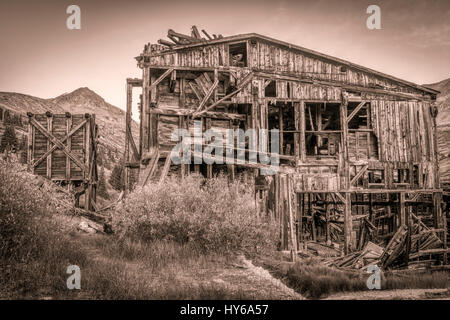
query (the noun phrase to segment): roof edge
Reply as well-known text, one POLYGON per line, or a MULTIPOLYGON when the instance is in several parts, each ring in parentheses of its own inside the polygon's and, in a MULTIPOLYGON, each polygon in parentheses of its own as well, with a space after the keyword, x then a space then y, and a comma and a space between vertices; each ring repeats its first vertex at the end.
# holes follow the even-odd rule
POLYGON ((374 74, 406 85, 419 90, 433 94, 439 95, 440 91, 434 90, 400 78, 356 64, 349 61, 325 54, 280 40, 256 33, 249 33, 245 34, 242 34, 224 37, 219 39, 207 40, 193 44, 175 46, 167 52, 176 51, 184 49, 207 45, 211 45, 226 42, 244 40, 255 38, 299 51, 322 58, 328 60, 340 63, 354 69, 374 74))

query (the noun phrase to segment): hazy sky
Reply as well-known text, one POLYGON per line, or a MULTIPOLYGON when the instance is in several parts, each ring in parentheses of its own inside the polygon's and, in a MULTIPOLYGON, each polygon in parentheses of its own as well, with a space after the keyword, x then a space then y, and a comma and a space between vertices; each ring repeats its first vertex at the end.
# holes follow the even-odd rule
POLYGON ((425 1, 403 0, 394 1, 338 0, 257 1, 239 0, 216 1, 174 0, 155 1, 75 0, 34 1, 14 0, 0 0, 0 91, 13 91, 48 98, 86 86, 97 92, 109 102, 121 108, 125 106, 125 82, 127 77, 141 77, 141 70, 137 68, 134 58, 141 52, 145 43, 150 42, 154 43, 160 38, 166 39, 167 30, 171 28, 178 32, 189 33, 192 24, 213 33, 220 33, 224 36, 255 32, 289 42, 357 63, 419 84, 436 82, 450 77, 450 0, 429 0, 425 1), (367 8, 371 3, 381 6, 382 30, 370 30, 366 29, 367 8), (67 30, 66 25, 66 9, 72 3, 81 7, 81 30, 67 30))

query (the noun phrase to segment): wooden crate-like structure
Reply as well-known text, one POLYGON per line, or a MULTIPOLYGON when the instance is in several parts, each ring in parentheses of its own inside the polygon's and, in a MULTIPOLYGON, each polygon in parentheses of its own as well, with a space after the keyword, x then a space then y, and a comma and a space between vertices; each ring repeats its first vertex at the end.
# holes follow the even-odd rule
POLYGON ((96 161, 98 128, 95 124, 95 115, 87 114, 54 114, 48 112, 44 114, 36 114, 28 113, 28 155, 27 162, 31 172, 66 186, 75 193, 76 205, 79 205, 79 197, 84 194, 84 207, 88 210, 96 210, 96 187, 98 176, 96 161))

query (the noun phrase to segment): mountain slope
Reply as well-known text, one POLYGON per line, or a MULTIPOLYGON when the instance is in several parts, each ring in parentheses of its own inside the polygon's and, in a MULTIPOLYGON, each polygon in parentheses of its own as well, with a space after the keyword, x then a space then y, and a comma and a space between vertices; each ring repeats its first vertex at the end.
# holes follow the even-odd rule
POLYGON ((441 92, 437 98, 438 108, 439 110, 437 118, 438 132, 438 142, 440 158, 440 164, 441 182, 450 183, 450 78, 445 80, 444 80, 437 83, 424 85, 425 86, 437 90, 441 92))
POLYGON ((437 121, 438 126, 445 125, 450 125, 450 78, 445 80, 444 80, 437 83, 424 85, 424 86, 437 90, 441 92, 437 98, 437 102, 439 106, 439 111, 437 121))
MULTIPOLYGON (((47 111, 54 113, 61 113, 68 112, 80 114, 87 113, 95 113, 96 117, 96 123, 99 126, 100 144, 112 152, 118 157, 123 155, 125 143, 125 120, 126 112, 108 103, 100 96, 88 88, 79 88, 72 92, 64 94, 52 99, 44 99, 23 94, 7 92, 0 92, 0 105, 19 113, 25 114, 26 112, 39 113, 43 113, 47 111)), ((139 128, 137 123, 133 120, 132 125, 132 133, 137 143, 138 132, 139 128)))

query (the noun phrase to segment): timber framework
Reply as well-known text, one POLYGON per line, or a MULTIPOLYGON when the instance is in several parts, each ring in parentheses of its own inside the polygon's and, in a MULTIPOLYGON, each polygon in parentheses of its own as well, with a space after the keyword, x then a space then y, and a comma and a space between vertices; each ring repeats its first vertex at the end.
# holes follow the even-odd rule
POLYGON ((95 123, 95 114, 72 114, 68 112, 64 114, 54 114, 47 112, 43 114, 36 114, 28 113, 28 144, 27 161, 28 167, 33 174, 39 175, 67 187, 75 196, 75 205, 79 208, 81 198, 85 209, 91 211, 97 210, 96 199, 96 192, 98 177, 96 160, 97 154, 98 128, 95 123))
MULTIPOLYGON (((280 223, 280 249, 302 251, 308 243, 321 243, 349 254, 363 250, 370 243, 386 248, 381 259, 383 267, 447 263, 448 222, 442 208, 442 190, 440 184, 436 132, 436 96, 439 92, 341 59, 255 33, 232 36, 212 35, 193 26, 189 35, 168 31, 168 40, 159 39, 158 44, 146 44, 142 53, 135 58, 142 73, 142 79, 127 79, 127 100, 125 162, 127 187, 136 178, 141 186, 152 181, 161 183, 168 174, 186 175, 196 171, 209 178, 220 172, 227 172, 232 179, 255 179, 255 198, 259 214, 269 216, 280 223), (174 165, 168 156, 177 142, 171 140, 171 133, 178 127, 193 131, 194 121, 201 121, 202 130, 249 129, 276 129, 280 130, 279 143, 280 172, 271 177, 258 175, 262 166, 246 162, 223 165, 195 164, 174 165), (131 133, 132 88, 143 89, 139 104, 140 128, 139 142, 135 142, 131 133)), ((264 150, 271 150, 270 140, 264 150)), ((246 144, 245 155, 250 154, 246 144)))

